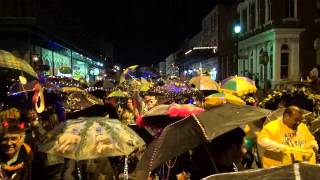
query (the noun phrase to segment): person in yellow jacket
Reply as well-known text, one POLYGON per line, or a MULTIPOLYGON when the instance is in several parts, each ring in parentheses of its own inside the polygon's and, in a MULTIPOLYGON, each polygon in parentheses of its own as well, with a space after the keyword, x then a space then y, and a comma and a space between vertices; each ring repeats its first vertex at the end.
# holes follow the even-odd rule
POLYGON ((318 145, 314 137, 309 130, 305 124, 300 122, 303 120, 301 110, 296 106, 290 106, 283 112, 283 117, 273 121, 264 126, 258 137, 258 143, 265 151, 262 158, 262 163, 264 168, 267 168, 282 165, 290 164, 296 161, 307 161, 311 163, 316 163, 316 153, 318 149, 318 145))

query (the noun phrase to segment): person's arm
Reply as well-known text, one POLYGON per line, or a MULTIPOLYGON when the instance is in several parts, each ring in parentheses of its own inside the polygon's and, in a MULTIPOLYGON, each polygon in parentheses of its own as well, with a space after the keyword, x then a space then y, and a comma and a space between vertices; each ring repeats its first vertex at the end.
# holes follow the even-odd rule
POLYGON ((258 144, 266 150, 274 152, 281 152, 285 151, 285 150, 287 146, 277 142, 271 139, 272 134, 270 130, 266 127, 263 128, 258 137, 258 144))

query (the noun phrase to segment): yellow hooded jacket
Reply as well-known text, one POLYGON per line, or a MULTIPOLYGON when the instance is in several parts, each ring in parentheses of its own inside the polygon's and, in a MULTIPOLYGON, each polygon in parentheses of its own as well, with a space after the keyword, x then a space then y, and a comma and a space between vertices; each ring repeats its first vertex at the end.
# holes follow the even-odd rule
POLYGON ((304 160, 314 164, 316 163, 316 157, 313 148, 318 149, 318 145, 315 139, 305 124, 301 123, 298 127, 296 131, 293 130, 283 123, 282 118, 280 118, 271 122, 264 126, 258 137, 258 144, 265 150, 264 154, 262 158, 262 163, 264 168, 288 164, 292 164, 292 157, 299 162, 304 160))

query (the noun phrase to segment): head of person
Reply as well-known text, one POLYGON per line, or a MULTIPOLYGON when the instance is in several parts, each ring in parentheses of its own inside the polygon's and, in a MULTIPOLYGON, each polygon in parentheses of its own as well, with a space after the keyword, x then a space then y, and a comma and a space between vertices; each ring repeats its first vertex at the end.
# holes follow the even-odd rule
POLYGON ((14 155, 18 153, 20 149, 20 148, 24 142, 25 138, 25 133, 24 124, 13 123, 5 121, 1 130, 0 137, 0 152, 2 153, 2 157, 6 158, 8 160, 14 157, 14 155))
POLYGON ((236 128, 216 138, 211 142, 210 147, 211 147, 213 156, 215 160, 218 164, 220 164, 228 166, 232 165, 232 163, 240 163, 245 153, 244 146, 244 142, 245 132, 240 128, 236 128))
POLYGON ((128 109, 133 110, 134 109, 133 100, 132 98, 128 98, 127 101, 127 105, 128 109))
POLYGON ((317 68, 313 68, 309 73, 309 77, 312 82, 317 81, 319 74, 319 70, 317 68))
POLYGON ((283 114, 283 123, 289 127, 290 128, 294 130, 296 130, 301 122, 302 122, 303 118, 302 113, 299 107, 295 106, 290 106, 286 108, 283 114))

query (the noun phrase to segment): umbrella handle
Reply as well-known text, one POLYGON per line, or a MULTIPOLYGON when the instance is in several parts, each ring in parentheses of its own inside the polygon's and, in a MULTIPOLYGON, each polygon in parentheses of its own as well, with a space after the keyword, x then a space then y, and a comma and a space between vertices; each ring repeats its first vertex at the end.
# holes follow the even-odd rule
POLYGON ((211 163, 214 168, 215 172, 218 173, 219 173, 218 169, 215 162, 212 157, 206 145, 204 143, 203 145, 209 157, 211 163))
POLYGON ((81 167, 80 161, 76 161, 76 168, 77 172, 78 180, 82 180, 82 176, 81 167))

